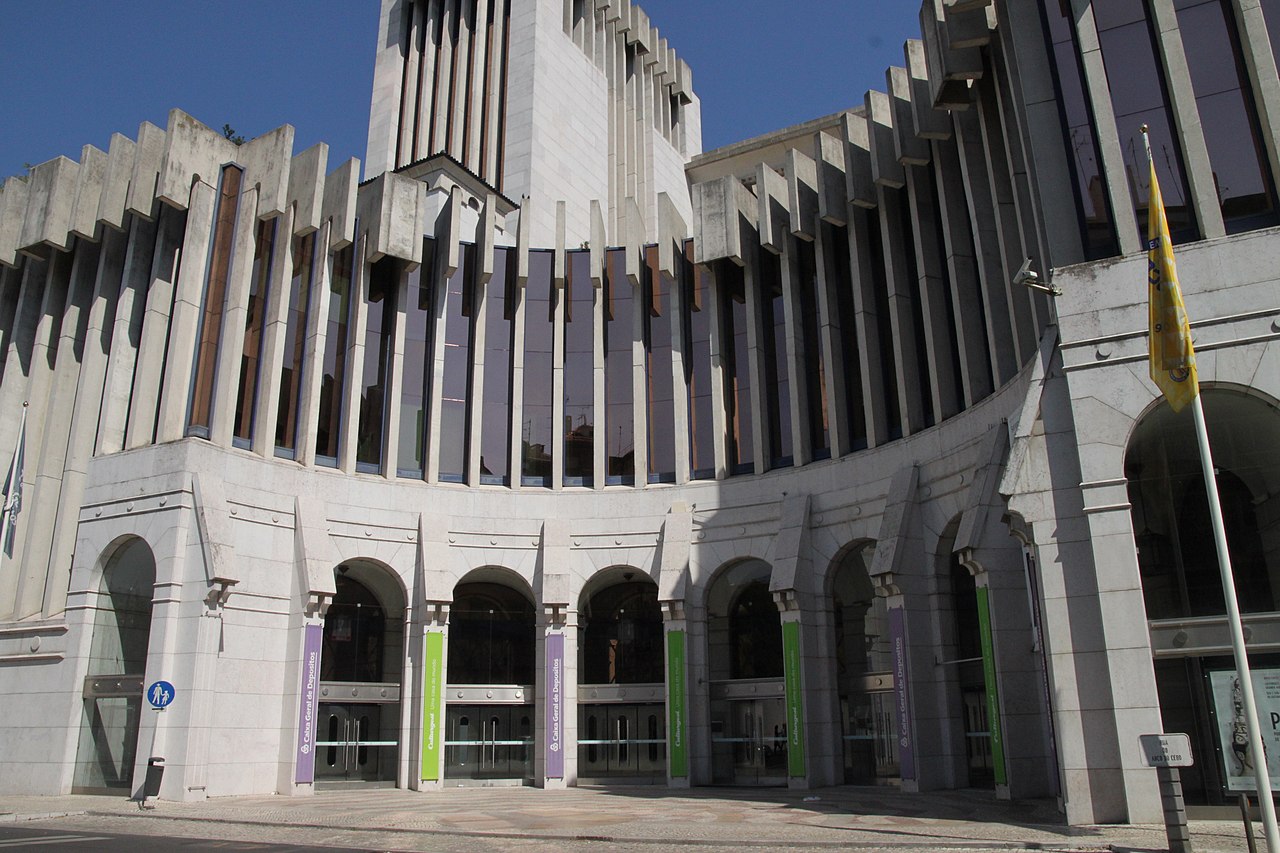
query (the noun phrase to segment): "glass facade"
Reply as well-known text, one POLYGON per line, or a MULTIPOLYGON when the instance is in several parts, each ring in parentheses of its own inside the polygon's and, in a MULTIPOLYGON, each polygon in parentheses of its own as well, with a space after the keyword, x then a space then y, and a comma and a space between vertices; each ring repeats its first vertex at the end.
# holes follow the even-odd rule
POLYGON ((485 351, 484 355, 479 470, 481 484, 510 484, 510 479, 512 388, 512 360, 515 311, 519 296, 514 284, 515 268, 513 250, 495 249, 494 273, 485 289, 484 303, 485 351))
POLYGON ((819 287, 816 247, 811 241, 796 241, 796 288, 795 299, 800 321, 800 339, 796 345, 804 349, 805 369, 802 379, 805 384, 808 427, 811 451, 816 459, 830 457, 830 439, 827 392, 827 367, 823 355, 819 325, 820 320, 817 288, 819 287))
POLYGON ((474 263, 474 246, 464 246, 458 269, 446 282, 444 297, 444 338, 439 421, 439 479, 448 482, 465 482, 466 466, 470 422, 468 398, 472 366, 474 284, 471 273, 474 263))
POLYGON ((713 377, 711 364, 712 302, 710 275, 704 266, 693 264, 693 241, 688 241, 685 245, 682 269, 684 322, 684 368, 688 399, 688 422, 690 474, 693 479, 706 479, 715 477, 713 377))
POLYGON ((1235 14, 1227 0, 1174 0, 1175 7, 1198 109, 1214 175, 1214 183, 1228 234, 1276 224, 1278 220, 1274 184, 1261 136, 1255 100, 1241 51, 1235 14))
POLYGON ((633 368, 635 332, 635 289, 625 274, 625 249, 612 249, 608 251, 605 287, 605 322, 604 329, 606 482, 610 484, 634 484, 634 425, 633 368))
POLYGON ((659 269, 658 246, 649 246, 645 251, 643 332, 645 344, 647 393, 648 482, 675 482, 674 382, 672 364, 672 307, 675 296, 675 281, 659 269))
POLYGON ((594 285, 590 277, 590 254, 585 251, 568 253, 565 297, 563 386, 564 390, 564 476, 566 485, 593 486, 595 401, 595 333, 597 300, 601 293, 594 285))
POLYGON ((521 446, 521 475, 523 484, 535 486, 550 485, 554 434, 553 364, 555 321, 555 290, 552 280, 554 261, 554 252, 530 252, 529 278, 524 291, 524 353, 521 446))
POLYGON ((1119 252, 1110 200, 1103 177, 1093 116, 1078 52, 1069 5, 1061 0, 1043 0, 1043 10, 1058 92, 1058 102, 1064 128, 1066 150, 1075 182, 1075 197, 1085 257, 1090 260, 1114 256, 1119 252))
POLYGON ((787 339, 787 312, 780 258, 769 251, 762 251, 759 256, 759 277, 758 290, 760 295, 761 333, 764 361, 764 397, 769 468, 775 468, 791 465, 793 460, 791 393, 787 339))
POLYGON ((391 367, 391 356, 394 340, 401 271, 399 262, 391 258, 385 258, 370 267, 365 309, 367 313, 364 344, 356 455, 357 465, 371 472, 381 471, 387 406, 387 390, 391 367))
POLYGON ((316 238, 315 232, 293 240, 293 268, 288 295, 289 303, 286 322, 283 364, 281 374, 275 442, 278 452, 283 451, 291 457, 296 449, 298 414, 302 384, 307 318, 310 309, 310 298, 315 258, 316 238))
POLYGON ((322 366, 316 451, 317 461, 336 467, 341 434, 343 399, 347 373, 348 327, 351 321, 354 250, 348 246, 333 257, 329 288, 324 352, 322 366))
POLYGON ((421 479, 425 473, 425 444, 429 366, 432 362, 433 318, 433 278, 435 267, 435 241, 428 239, 424 243, 424 256, 422 264, 408 274, 405 291, 404 320, 404 362, 402 367, 401 396, 399 403, 399 445, 397 457, 398 476, 421 479))
POLYGON ((207 437, 211 423, 219 341, 222 327, 228 283, 234 251, 235 229, 243 170, 235 166, 225 166, 222 171, 215 216, 209 265, 206 281, 194 363, 188 428, 193 433, 207 437))
POLYGON ((730 261, 719 261, 716 268, 716 285, 718 292, 721 325, 720 338, 722 358, 727 436, 726 447, 731 474, 753 473, 754 469, 754 435, 751 411, 751 376, 747 332, 748 317, 743 270, 730 261))
POLYGON ((1183 156, 1171 110, 1163 66, 1159 59, 1148 9, 1144 0, 1111 0, 1092 5, 1125 167, 1129 180, 1139 233, 1146 235, 1149 192, 1149 172, 1141 130, 1142 125, 1149 126, 1151 144, 1171 234, 1175 242, 1194 240, 1200 236, 1186 175, 1183 156))
POLYGON ((259 376, 264 323, 272 272, 272 255, 278 220, 272 219, 258 223, 256 231, 254 261, 247 304, 240 373, 239 392, 237 396, 233 436, 247 446, 253 435, 253 420, 259 376))

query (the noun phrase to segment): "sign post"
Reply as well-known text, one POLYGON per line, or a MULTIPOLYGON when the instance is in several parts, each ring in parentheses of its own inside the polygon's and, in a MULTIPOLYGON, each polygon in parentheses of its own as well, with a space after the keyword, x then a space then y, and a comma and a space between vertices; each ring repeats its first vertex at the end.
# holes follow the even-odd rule
POLYGON ((1150 734, 1139 736, 1145 766, 1156 768, 1163 806, 1170 853, 1192 853, 1183 795, 1178 768, 1193 766, 1189 737, 1185 734, 1150 734))
POLYGON ((144 695, 153 710, 157 712, 156 724, 153 728, 151 755, 149 756, 141 800, 144 807, 155 807, 147 804, 159 796, 164 769, 164 758, 155 754, 160 719, 159 714, 163 713, 176 697, 176 691, 172 683, 158 679, 146 688, 144 695))

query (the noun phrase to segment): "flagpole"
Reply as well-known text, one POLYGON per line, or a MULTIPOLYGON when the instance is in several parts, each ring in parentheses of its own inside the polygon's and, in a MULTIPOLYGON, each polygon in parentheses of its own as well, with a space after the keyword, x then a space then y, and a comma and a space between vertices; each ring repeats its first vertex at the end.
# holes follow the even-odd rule
POLYGON ((28 402, 24 400, 22 415, 18 437, 18 443, 14 450, 8 475, 5 482, 6 488, 3 503, 3 509, 0 513, 0 571, 2 571, 4 557, 7 549, 9 536, 9 522, 13 508, 12 493, 21 488, 20 484, 15 484, 14 480, 16 476, 23 443, 25 438, 25 424, 28 402))
POLYGON ((1280 835, 1262 738, 1250 669, 1221 508, 1215 469, 1213 463, 1201 398, 1198 393, 1193 400, 1193 411, 1206 489, 1208 496, 1220 571, 1226 602, 1238 679, 1240 684, 1253 763, 1255 780, 1268 850, 1280 852, 1280 835))

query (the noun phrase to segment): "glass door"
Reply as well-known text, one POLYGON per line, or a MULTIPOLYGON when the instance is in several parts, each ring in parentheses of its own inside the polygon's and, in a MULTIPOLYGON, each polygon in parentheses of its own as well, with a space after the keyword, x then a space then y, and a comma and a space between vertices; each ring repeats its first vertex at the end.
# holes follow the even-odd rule
POLYGON ((579 779, 586 780, 626 779, 635 782, 664 782, 666 777, 666 746, 665 705, 661 703, 638 704, 589 704, 580 706, 579 733, 579 779))
POLYGON ((712 755, 714 784, 746 786, 785 786, 787 782, 787 720, 784 700, 780 697, 753 699, 712 699, 712 755))
POLYGON ((858 691, 841 696, 841 711, 844 777, 845 783, 866 785, 883 784, 900 776, 897 746, 897 725, 895 711, 894 695, 891 691, 863 692, 858 691))
POLYGON ((458 704, 448 706, 446 712, 445 779, 489 783, 508 782, 521 783, 533 779, 533 705, 458 704))
POLYGON ((73 793, 131 793, 142 707, 142 676, 92 676, 86 679, 83 699, 84 714, 73 780, 73 793))
POLYGON ((316 741, 317 757, 315 772, 316 784, 394 784, 398 743, 394 728, 398 714, 390 713, 398 707, 372 704, 321 703, 316 741))

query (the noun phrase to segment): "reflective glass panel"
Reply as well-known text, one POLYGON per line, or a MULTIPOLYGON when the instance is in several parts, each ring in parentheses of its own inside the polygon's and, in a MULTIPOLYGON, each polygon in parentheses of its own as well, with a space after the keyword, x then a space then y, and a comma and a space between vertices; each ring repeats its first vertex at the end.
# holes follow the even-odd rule
POLYGON ((335 464, 338 453, 342 419, 342 403, 346 377, 346 361, 348 345, 348 330, 351 314, 354 250, 350 246, 334 254, 330 282, 325 345, 322 367, 316 454, 335 464))
POLYGON ((686 241, 682 271, 685 319, 684 327, 686 336, 684 366, 687 385, 691 476, 695 479, 714 478, 716 462, 714 456, 714 427, 711 365, 712 297, 708 272, 705 266, 693 264, 694 241, 686 241))
POLYGON ((551 473, 551 451, 554 434, 553 425, 553 362, 555 294, 552 282, 554 251, 530 252, 530 276, 524 292, 525 309, 524 322, 525 326, 522 417, 522 478, 527 485, 549 485, 551 473))
POLYGON ((499 248, 495 250, 494 272, 485 289, 485 339, 480 465, 480 483, 505 484, 510 482, 510 447, 513 320, 518 292, 514 285, 514 250, 499 248))
POLYGON ((753 426, 751 420, 751 380, 747 334, 748 316, 745 297, 743 269, 728 261, 720 261, 717 266, 717 285, 719 293, 722 331, 721 344, 723 355, 728 456, 732 474, 751 473, 754 469, 753 426))
POLYGON ((1275 224, 1277 218, 1273 182, 1262 139, 1252 90, 1241 52, 1235 16, 1223 0, 1175 0, 1178 20, 1201 121, 1214 173, 1215 186, 1228 232, 1233 233, 1275 224))
POLYGON ((406 290, 404 352, 400 400, 399 446, 397 464, 399 475, 418 478, 424 474, 427 378, 430 363, 434 313, 432 308, 435 241, 427 238, 424 243, 424 257, 421 265, 408 274, 406 290))
POLYGON ((227 286, 233 255, 239 195, 243 171, 239 167, 229 166, 223 168, 215 218, 208 272, 204 292, 193 374, 189 426, 203 429, 205 438, 211 421, 219 342, 224 312, 227 286))
POLYGON ((276 432, 276 446, 293 451, 296 439, 298 407, 300 397, 307 314, 309 307, 315 246, 315 232, 293 240, 293 267, 288 296, 289 304, 286 322, 284 356, 281 375, 276 432))
POLYGON ((396 259, 387 257, 374 264, 369 270, 366 328, 357 437, 357 463, 380 468, 382 461, 382 450, 387 401, 386 396, 391 364, 391 354, 394 341, 398 291, 401 278, 400 264, 396 259))
POLYGON ((649 474, 649 482, 675 482, 674 383, 672 368, 672 301, 675 282, 659 269, 658 246, 646 247, 644 331, 646 344, 646 356, 649 474))
POLYGON ((254 261, 247 306, 234 429, 234 437, 246 440, 252 439, 253 420, 260 366, 263 326, 272 271, 271 260, 278 219, 272 219, 259 223, 256 231, 254 261))
POLYGON ((625 249, 613 249, 608 251, 605 290, 605 410, 607 483, 634 483, 634 435, 633 367, 635 332, 635 307, 634 288, 625 273, 625 249))
POLYGON ((568 485, 592 485, 594 458, 594 352, 595 304, 600 292, 590 279, 590 256, 588 251, 570 252, 567 263, 568 276, 565 313, 564 394, 564 475, 568 485))
POLYGON ((439 475, 442 480, 460 482, 465 480, 469 425, 468 407, 469 386, 472 367, 471 352, 473 333, 473 314, 474 284, 471 272, 474 261, 474 245, 463 246, 459 267, 446 283, 444 314, 445 332, 441 394, 439 475))

